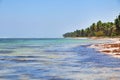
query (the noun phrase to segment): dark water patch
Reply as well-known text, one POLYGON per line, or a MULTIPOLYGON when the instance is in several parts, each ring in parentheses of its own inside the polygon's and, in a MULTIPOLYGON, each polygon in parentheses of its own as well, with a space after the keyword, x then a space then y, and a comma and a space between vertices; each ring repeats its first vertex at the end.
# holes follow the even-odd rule
POLYGON ((44 46, 36 46, 26 45, 22 45, 20 46, 15 46, 18 48, 44 48, 44 46))
POLYGON ((10 50, 14 49, 27 48, 34 49, 35 48, 42 49, 46 47, 47 46, 40 45, 42 46, 38 45, 37 46, 35 45, 11 45, 9 46, 0 46, 1 49, 10 49, 10 50))
POLYGON ((17 49, 17 47, 15 46, 10 46, 8 47, 8 46, 1 49, 17 49))
POLYGON ((63 50, 58 49, 54 50, 45 50, 45 52, 75 52, 72 50, 63 50))
POLYGON ((15 56, 13 57, 20 58, 40 58, 42 56, 15 56))
POLYGON ((31 79, 35 79, 44 80, 74 80, 72 79, 61 78, 58 76, 43 76, 35 77, 31 76, 31 79))
POLYGON ((40 58, 42 56, 0 56, 0 59, 8 59, 21 58, 35 58, 33 59, 37 58, 40 58))
POLYGON ((93 44, 88 44, 86 45, 80 45, 76 47, 88 47, 93 44))
MULTIPOLYGON (((34 63, 35 62, 35 63, 42 62, 42 63, 47 62, 44 59, 40 59, 41 57, 38 56, 0 56, 0 62, 2 64, 2 63, 11 63, 12 64, 12 63, 34 63)), ((42 58, 44 58, 42 57, 42 58)))
POLYGON ((66 48, 68 49, 62 48, 63 49, 59 48, 57 49, 45 50, 45 52, 75 52, 74 48, 66 48))
POLYGON ((15 46, 11 46, 7 47, 8 46, 2 48, 5 49, 13 49, 26 48, 32 48, 30 49, 39 48, 44 48, 46 46, 37 46, 25 45, 19 45, 15 46))
POLYGON ((18 73, 29 74, 35 74, 39 73, 40 74, 45 73, 51 71, 48 69, 43 68, 45 69, 42 68, 37 68, 33 66, 16 66, 18 67, 13 67, 10 69, 15 69, 16 71, 14 72, 18 73))
POLYGON ((38 60, 33 59, 33 60, 25 58, 0 58, 0 62, 1 61, 14 62, 19 63, 17 62, 22 63, 29 63, 34 62, 38 62, 38 60))
POLYGON ((0 43, 13 43, 26 42, 36 40, 34 41, 41 40, 48 40, 50 38, 0 38, 0 43))
POLYGON ((46 79, 51 80, 71 80, 73 79, 68 79, 62 78, 58 76, 46 76, 46 79))
POLYGON ((81 71, 79 70, 75 71, 68 71, 71 73, 81 73, 81 71))
POLYGON ((120 69, 115 69, 117 70, 113 70, 111 71, 120 72, 120 69))
POLYGON ((0 39, 0 43, 6 43, 4 44, 9 43, 14 43, 19 42, 17 40, 13 39, 7 39, 3 38, 5 39, 0 39))
POLYGON ((37 62, 37 60, 32 60, 20 59, 12 59, 8 61, 17 62, 15 63, 19 62, 24 63, 28 63, 29 61, 29 63, 33 62, 37 62))
POLYGON ((0 50, 0 54, 8 54, 13 53, 13 51, 7 50, 0 50))
POLYGON ((14 80, 18 80, 18 75, 13 74, 9 74, 9 75, 0 76, 0 78, 4 80, 5 79, 14 80))

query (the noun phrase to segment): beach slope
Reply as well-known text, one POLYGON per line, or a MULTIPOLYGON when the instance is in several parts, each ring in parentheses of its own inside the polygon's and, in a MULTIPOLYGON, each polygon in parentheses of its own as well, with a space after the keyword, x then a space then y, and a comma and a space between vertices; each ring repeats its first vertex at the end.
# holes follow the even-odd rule
POLYGON ((108 43, 94 44, 93 44, 88 47, 93 48, 102 53, 104 53, 110 55, 114 57, 120 58, 120 42, 119 38, 107 38, 104 40, 111 40, 113 42, 108 43))

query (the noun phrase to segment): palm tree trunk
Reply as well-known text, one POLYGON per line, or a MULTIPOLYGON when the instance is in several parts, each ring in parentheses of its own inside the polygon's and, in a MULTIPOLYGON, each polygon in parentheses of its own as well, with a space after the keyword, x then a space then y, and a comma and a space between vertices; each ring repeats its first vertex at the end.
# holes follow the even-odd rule
MULTIPOLYGON (((120 43, 119 44, 119 51, 120 49, 120 43)), ((119 42, 120 42, 120 38, 119 37, 119 42)))

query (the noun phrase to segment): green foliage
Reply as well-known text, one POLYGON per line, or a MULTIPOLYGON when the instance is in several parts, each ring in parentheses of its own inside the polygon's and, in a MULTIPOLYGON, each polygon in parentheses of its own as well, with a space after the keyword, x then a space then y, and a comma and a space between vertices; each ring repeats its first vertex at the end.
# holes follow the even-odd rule
POLYGON ((106 37, 106 36, 109 37, 120 36, 120 15, 115 19, 114 23, 112 22, 108 22, 104 23, 101 21, 100 20, 96 23, 94 23, 89 27, 85 29, 77 30, 73 32, 69 32, 64 34, 63 36, 66 37, 103 37, 101 36, 106 37))
POLYGON ((115 20, 116 33, 118 35, 120 35, 120 14, 115 20))
POLYGON ((98 37, 104 36, 104 35, 103 31, 97 31, 99 32, 95 32, 95 35, 98 37))

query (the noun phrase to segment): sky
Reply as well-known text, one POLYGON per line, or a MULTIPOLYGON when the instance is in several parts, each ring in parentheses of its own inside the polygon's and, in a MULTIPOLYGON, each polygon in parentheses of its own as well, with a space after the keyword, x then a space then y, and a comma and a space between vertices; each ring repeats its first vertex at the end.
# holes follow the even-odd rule
POLYGON ((64 33, 73 31, 77 29, 83 29, 88 27, 94 22, 98 22, 96 21, 100 20, 104 22, 112 21, 113 22, 116 17, 120 14, 120 0, 0 0, 0 37, 3 38, 46 38, 61 38, 64 33))

